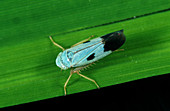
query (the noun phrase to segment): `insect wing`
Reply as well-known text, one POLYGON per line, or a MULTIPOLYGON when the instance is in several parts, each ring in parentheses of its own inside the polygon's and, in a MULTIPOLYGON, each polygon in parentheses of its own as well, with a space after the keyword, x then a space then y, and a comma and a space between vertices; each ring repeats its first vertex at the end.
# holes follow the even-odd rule
POLYGON ((102 38, 98 37, 100 38, 97 38, 87 42, 81 44, 69 49, 69 51, 75 52, 74 53, 74 55, 72 59, 72 67, 77 67, 86 65, 96 61, 97 60, 104 57, 105 56, 111 53, 111 51, 104 52, 104 48, 103 50, 104 44, 102 42, 102 38))
POLYGON ((101 38, 97 38, 90 41, 86 42, 85 42, 76 46, 73 47, 69 49, 67 49, 67 52, 72 52, 73 54, 74 55, 70 57, 68 57, 72 59, 71 62, 71 66, 73 67, 77 67, 77 64, 79 64, 79 62, 83 59, 87 57, 87 55, 88 55, 99 46, 100 46, 102 40, 101 38))
POLYGON ((117 49, 123 45, 125 41, 125 37, 123 33, 123 30, 119 30, 121 31, 112 32, 114 33, 107 34, 101 37, 99 37, 90 41, 85 42, 81 44, 69 49, 71 51, 74 53, 74 56, 72 56, 72 67, 77 67, 86 65, 96 61, 108 55, 113 51, 117 49))
MULTIPOLYGON (((90 48, 91 50, 92 51, 88 54, 78 62, 75 64, 74 63, 74 67, 77 67, 86 65, 94 62, 110 54, 111 52, 112 54, 112 51, 108 51, 104 52, 104 45, 105 44, 102 43, 98 44, 97 48, 96 46, 95 49, 92 47, 90 48)), ((82 54, 84 53, 82 52, 81 52, 82 54)))

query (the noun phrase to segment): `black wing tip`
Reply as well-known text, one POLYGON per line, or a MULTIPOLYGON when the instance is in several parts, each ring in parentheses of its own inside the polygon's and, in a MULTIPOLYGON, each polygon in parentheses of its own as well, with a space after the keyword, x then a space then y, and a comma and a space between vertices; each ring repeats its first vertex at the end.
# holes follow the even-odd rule
POLYGON ((126 40, 126 38, 123 32, 125 30, 121 29, 123 30, 116 31, 108 34, 101 37, 103 40, 104 45, 105 43, 104 47, 104 51, 109 51, 109 50, 113 51, 117 49, 123 45, 126 40))
POLYGON ((122 29, 119 31, 123 33, 124 31, 124 29, 122 29))

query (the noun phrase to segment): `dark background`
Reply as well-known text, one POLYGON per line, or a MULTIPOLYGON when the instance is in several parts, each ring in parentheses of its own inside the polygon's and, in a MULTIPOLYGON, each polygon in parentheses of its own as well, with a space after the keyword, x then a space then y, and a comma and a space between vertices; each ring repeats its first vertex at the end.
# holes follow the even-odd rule
POLYGON ((19 111, 28 109, 31 110, 43 109, 62 110, 105 110, 122 111, 120 110, 127 111, 170 111, 170 90, 169 92, 170 86, 170 74, 164 74, 166 75, 157 76, 143 79, 116 85, 94 90, 84 92, 55 98, 43 100, 35 102, 27 103, 25 104, 8 107, 1 109, 6 111, 8 110, 15 111, 15 110, 19 111))

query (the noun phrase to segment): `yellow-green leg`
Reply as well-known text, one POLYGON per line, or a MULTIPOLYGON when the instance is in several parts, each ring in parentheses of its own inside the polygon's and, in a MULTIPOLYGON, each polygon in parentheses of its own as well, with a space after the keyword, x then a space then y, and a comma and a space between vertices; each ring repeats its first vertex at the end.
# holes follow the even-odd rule
POLYGON ((67 93, 66 88, 69 81, 73 73, 72 69, 71 68, 70 74, 67 80, 64 85, 64 92, 66 96, 67 93))
POLYGON ((80 44, 89 40, 93 37, 95 36, 93 35, 88 38, 77 43, 71 46, 72 47, 76 46, 80 44))
POLYGON ((95 84, 99 90, 99 88, 100 88, 96 81, 88 77, 81 74, 77 71, 77 74, 86 79, 94 83, 95 83, 95 84))
POLYGON ((115 52, 122 51, 124 51, 124 49, 119 49, 115 50, 115 52))
POLYGON ((94 84, 98 87, 96 88, 100 88, 96 81, 90 78, 79 73, 79 71, 83 69, 85 67, 80 67, 79 70, 75 70, 71 69, 70 74, 64 85, 64 93, 66 96, 67 92, 66 88, 69 81, 73 73, 76 73, 80 76, 94 83, 96 83, 94 84))
POLYGON ((65 49, 60 45, 55 42, 54 41, 50 35, 49 37, 52 43, 56 46, 60 48, 64 51, 65 49))

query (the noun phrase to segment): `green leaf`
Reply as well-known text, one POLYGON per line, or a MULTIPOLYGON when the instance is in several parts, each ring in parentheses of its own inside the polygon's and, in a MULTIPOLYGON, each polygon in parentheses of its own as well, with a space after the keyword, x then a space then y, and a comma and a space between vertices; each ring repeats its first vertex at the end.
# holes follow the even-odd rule
MULTIPOLYGON (((47 36, 52 35, 54 40, 65 48, 68 48, 72 45, 92 35, 100 36, 112 32, 123 29, 127 39, 126 43, 122 47, 126 51, 118 52, 114 52, 101 60, 87 70, 80 72, 83 74, 97 81, 100 87, 104 87, 130 81, 158 75, 170 73, 170 11, 164 9, 170 8, 170 2, 167 0, 120 0, 70 0, 72 1, 64 0, 47 0, 49 1, 39 0, 34 1, 26 0, 0 0, 0 15, 0 57, 0 107, 3 107, 45 99, 64 95, 63 86, 69 75, 69 70, 61 71, 55 64, 55 60, 58 53, 62 51, 62 50, 54 46, 47 36)), ((68 83, 67 90, 69 94, 95 89, 97 88, 93 83, 81 78, 75 74, 68 83)))

